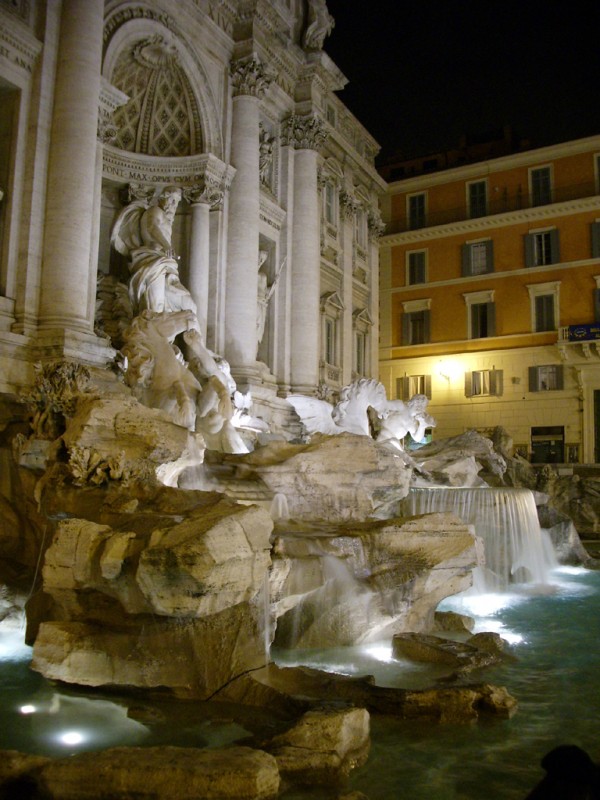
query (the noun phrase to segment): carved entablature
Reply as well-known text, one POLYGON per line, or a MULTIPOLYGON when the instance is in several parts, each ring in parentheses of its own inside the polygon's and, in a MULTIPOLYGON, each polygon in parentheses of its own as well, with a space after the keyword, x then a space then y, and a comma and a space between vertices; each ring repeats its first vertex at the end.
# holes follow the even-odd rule
POLYGON ((230 69, 231 83, 234 97, 242 95, 249 95, 259 98, 261 98, 272 82, 272 78, 267 72, 264 66, 255 55, 231 63, 230 69))
POLYGON ((271 200, 266 195, 261 195, 260 200, 260 211, 259 209, 260 220, 268 225, 276 231, 280 232, 282 228, 287 212, 271 200))
POLYGON ((118 89, 102 77, 99 102, 97 137, 103 144, 114 143, 118 133, 118 128, 113 119, 113 115, 116 109, 126 104, 129 99, 128 95, 118 89))
POLYGON ((374 240, 378 240, 384 233, 386 226, 381 217, 379 209, 369 209, 367 216, 367 221, 369 236, 374 240))
POLYGON ((116 182, 163 186, 169 184, 174 184, 184 187, 206 184, 227 193, 235 174, 235 168, 224 163, 211 154, 204 154, 179 158, 164 158, 150 157, 142 154, 126 153, 110 145, 105 145, 103 153, 103 177, 116 182))
MULTIPOLYGON (((223 31, 229 35, 233 35, 234 21, 235 23, 236 10, 233 3, 227 0, 210 0, 208 9, 208 13, 211 20, 217 24, 223 31)), ((195 1, 197 5, 202 5, 196 0, 195 1)))
POLYGON ((35 63, 41 51, 43 45, 28 29, 23 26, 9 28, 9 25, 0 25, 0 56, 6 59, 20 71, 31 77, 35 63))
POLYGON ((132 20, 150 20, 159 23, 169 30, 175 31, 176 27, 173 21, 167 14, 157 11, 146 6, 131 6, 124 9, 117 11, 111 15, 105 20, 103 33, 104 45, 106 46, 111 39, 114 33, 124 24, 132 20))
POLYGON ((318 150, 328 137, 328 133, 325 129, 325 125, 322 119, 316 115, 312 115, 300 116, 292 114, 282 122, 282 145, 292 146, 296 149, 311 149, 318 150))

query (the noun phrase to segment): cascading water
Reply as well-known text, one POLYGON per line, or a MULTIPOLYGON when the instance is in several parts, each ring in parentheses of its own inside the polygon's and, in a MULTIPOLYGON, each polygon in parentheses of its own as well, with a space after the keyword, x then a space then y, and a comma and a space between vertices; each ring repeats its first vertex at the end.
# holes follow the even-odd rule
POLYGON ((549 582, 551 571, 558 566, 551 541, 546 531, 540 528, 533 494, 529 489, 505 488, 462 488, 434 487, 412 489, 402 503, 402 514, 415 515, 436 512, 451 512, 473 526, 484 542, 485 566, 474 570, 473 590, 479 593, 503 591, 511 584, 522 583, 545 584, 549 582))

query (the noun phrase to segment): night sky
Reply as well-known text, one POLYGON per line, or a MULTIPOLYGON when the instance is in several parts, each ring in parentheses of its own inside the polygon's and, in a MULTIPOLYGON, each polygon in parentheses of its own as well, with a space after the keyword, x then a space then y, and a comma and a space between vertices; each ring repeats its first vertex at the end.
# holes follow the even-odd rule
POLYGON ((600 133, 600 3, 596 0, 590 2, 554 0, 413 0, 369 0, 327 0, 328 9, 337 22, 323 47, 350 81, 339 97, 382 146, 381 159, 399 150, 404 156, 424 154, 455 146, 461 133, 477 136, 510 124, 517 135, 538 146, 600 133))

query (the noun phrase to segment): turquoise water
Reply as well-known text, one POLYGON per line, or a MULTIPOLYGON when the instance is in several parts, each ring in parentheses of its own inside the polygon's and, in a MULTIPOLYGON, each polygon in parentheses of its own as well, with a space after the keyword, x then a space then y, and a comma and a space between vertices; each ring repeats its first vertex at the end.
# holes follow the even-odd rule
MULTIPOLYGON (((544 775, 538 763, 545 752, 562 743, 578 744, 600 762, 600 573, 581 570, 558 570, 550 593, 539 595, 527 593, 493 598, 496 607, 488 609, 488 616, 478 618, 478 630, 494 629, 510 640, 517 660, 485 671, 473 678, 505 686, 519 702, 519 710, 511 720, 490 719, 465 726, 432 726, 372 717, 372 750, 367 765, 353 772, 345 791, 360 790, 372 800, 393 800, 404 797, 413 800, 519 800, 544 775)), ((88 694, 56 687, 28 669, 30 650, 21 645, 22 631, 0 629, 0 700, 3 710, 0 747, 55 756, 121 744, 141 746, 160 743, 193 746, 217 746, 244 739, 260 724, 262 736, 271 724, 267 716, 214 705, 88 694)), ((372 646, 359 652, 355 647, 302 655, 306 661, 345 673, 374 672, 383 685, 424 686, 432 677, 425 668, 391 659, 387 645, 372 646)), ((311 791, 286 793, 285 800, 302 800, 335 797, 337 791, 311 791)))

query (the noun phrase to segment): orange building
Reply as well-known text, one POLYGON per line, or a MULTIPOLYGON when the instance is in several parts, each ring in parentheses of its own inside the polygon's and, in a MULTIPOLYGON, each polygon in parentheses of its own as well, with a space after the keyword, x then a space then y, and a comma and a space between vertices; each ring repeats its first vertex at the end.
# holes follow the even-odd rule
POLYGON ((454 435, 470 428, 486 430, 500 424, 508 429, 519 452, 535 462, 600 462, 600 135, 539 149, 525 151, 390 182, 383 209, 387 230, 380 243, 380 377, 390 396, 406 398, 419 391, 430 395, 430 411, 438 421, 435 438, 454 435))

